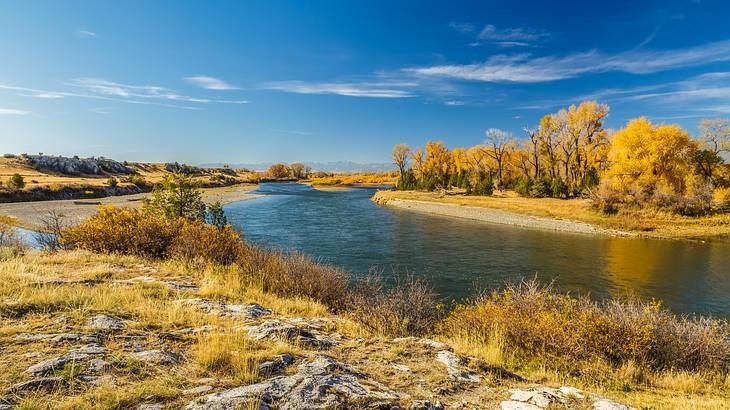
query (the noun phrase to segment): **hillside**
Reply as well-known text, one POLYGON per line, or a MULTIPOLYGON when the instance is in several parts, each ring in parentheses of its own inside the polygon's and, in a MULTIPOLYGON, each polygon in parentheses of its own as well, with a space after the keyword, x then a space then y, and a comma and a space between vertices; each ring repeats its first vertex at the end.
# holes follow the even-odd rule
POLYGON ((177 164, 120 162, 103 158, 73 158, 42 155, 6 156, 0 159, 0 202, 36 201, 38 200, 96 198, 108 196, 133 194, 149 191, 154 183, 161 181, 164 176, 173 171, 190 173, 204 187, 216 187, 258 181, 259 176, 255 173, 224 168, 200 168, 177 164), (21 189, 10 189, 8 181, 15 174, 21 175, 26 185, 21 189), (115 179, 112 184, 109 179, 115 179))
MULTIPOLYGON (((105 256, 76 251, 53 254, 30 253, 24 256, 6 257, 0 264, 0 338, 3 348, 0 363, 5 370, 0 377, 0 407, 29 409, 142 408, 234 409, 241 408, 408 408, 412 409, 471 408, 531 409, 586 408, 624 410, 630 408, 586 391, 538 379, 530 380, 475 358, 462 356, 445 340, 373 336, 349 317, 333 315, 324 305, 305 298, 275 296, 254 285, 246 285, 233 274, 219 269, 119 256, 105 256)), ((657 395, 644 393, 628 396, 637 403, 655 400, 657 395)), ((705 398, 708 409, 719 399, 705 398)))

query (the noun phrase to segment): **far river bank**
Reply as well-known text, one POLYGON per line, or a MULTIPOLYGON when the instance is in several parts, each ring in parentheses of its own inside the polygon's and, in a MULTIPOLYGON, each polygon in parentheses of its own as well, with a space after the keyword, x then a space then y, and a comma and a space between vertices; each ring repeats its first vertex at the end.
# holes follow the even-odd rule
MULTIPOLYGON (((8 222, 16 226, 29 229, 37 229, 42 226, 42 220, 49 212, 54 211, 64 215, 70 223, 77 223, 96 213, 100 205, 111 205, 121 207, 142 207, 143 199, 152 194, 148 193, 139 193, 141 194, 125 195, 81 200, 77 199, 5 203, 0 203, 0 216, 8 222)), ((218 201, 225 205, 230 203, 252 199, 261 196, 250 193, 257 188, 257 184, 241 184, 231 186, 202 189, 203 193, 203 201, 209 204, 218 201)))

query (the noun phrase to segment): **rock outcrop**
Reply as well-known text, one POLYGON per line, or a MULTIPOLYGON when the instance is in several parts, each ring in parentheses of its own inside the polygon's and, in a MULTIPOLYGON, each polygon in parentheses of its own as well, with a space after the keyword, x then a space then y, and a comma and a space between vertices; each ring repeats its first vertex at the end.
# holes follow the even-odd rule
POLYGON ((28 156, 28 162, 35 167, 45 170, 56 172, 67 175, 80 175, 84 174, 91 175, 100 175, 105 173, 116 174, 135 174, 135 170, 119 162, 110 159, 102 158, 81 158, 75 157, 71 158, 60 156, 36 155, 28 156))
POLYGON ((362 374, 358 369, 326 356, 316 356, 311 360, 303 363, 298 367, 298 372, 292 375, 275 377, 259 383, 212 394, 191 402, 186 408, 190 410, 232 410, 259 402, 259 409, 301 410, 308 409, 339 408, 398 408, 401 395, 362 374))

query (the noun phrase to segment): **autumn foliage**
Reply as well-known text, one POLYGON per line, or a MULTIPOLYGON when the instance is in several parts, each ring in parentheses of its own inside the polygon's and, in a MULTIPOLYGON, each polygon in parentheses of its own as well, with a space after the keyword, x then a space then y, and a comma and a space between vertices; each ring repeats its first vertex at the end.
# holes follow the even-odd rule
MULTIPOLYGON (((610 111, 607 105, 589 101, 544 116, 536 128, 525 128, 525 137, 520 140, 507 131, 491 128, 486 131, 484 143, 466 148, 448 149, 442 141, 427 141, 425 148, 412 150, 404 143, 394 146, 393 159, 401 173, 395 189, 417 190, 463 189, 467 194, 490 195, 493 188, 511 189, 523 196, 567 198, 583 196, 593 198, 598 208, 611 213, 620 204, 669 208, 683 214, 695 214, 711 211, 713 206, 713 191, 730 186, 730 166, 724 162, 730 150, 730 127, 727 120, 705 120, 700 123, 700 138, 692 138, 688 132, 677 125, 655 125, 643 117, 629 122, 626 127, 614 133, 604 128, 604 121, 610 111)), ((722 208, 722 194, 715 194, 714 206, 722 208)))

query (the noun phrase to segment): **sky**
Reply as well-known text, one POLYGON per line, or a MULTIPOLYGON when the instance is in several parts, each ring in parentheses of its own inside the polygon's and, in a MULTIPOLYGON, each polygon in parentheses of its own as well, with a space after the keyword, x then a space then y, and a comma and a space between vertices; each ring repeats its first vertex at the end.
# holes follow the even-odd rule
POLYGON ((522 127, 536 126, 542 116, 585 100, 596 100, 612 107, 605 126, 618 129, 631 119, 643 115, 658 123, 678 123, 695 134, 700 118, 730 117, 730 1, 617 1, 596 3, 585 1, 292 1, 124 1, 0 1, 0 151, 108 157, 122 160, 238 163, 347 160, 363 163, 388 162, 393 143, 423 146, 427 140, 443 140, 450 147, 475 145, 484 141, 486 128, 501 128, 523 137, 522 127))

